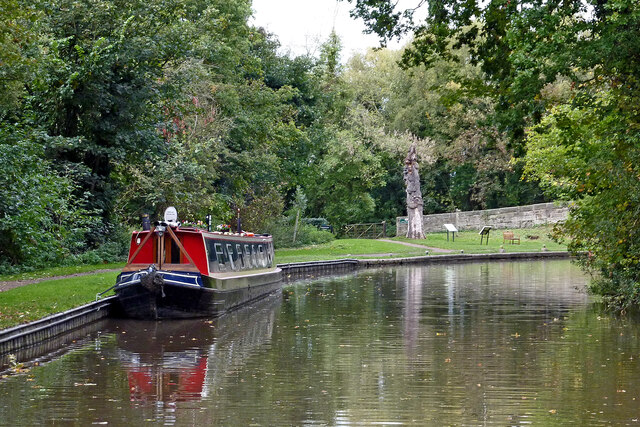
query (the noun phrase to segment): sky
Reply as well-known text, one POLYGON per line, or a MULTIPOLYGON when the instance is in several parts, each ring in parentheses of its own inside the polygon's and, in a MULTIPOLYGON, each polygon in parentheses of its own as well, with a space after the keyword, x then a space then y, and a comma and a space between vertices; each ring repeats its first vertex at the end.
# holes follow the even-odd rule
MULTIPOLYGON (((364 53, 368 47, 379 47, 379 41, 376 35, 363 33, 365 26, 361 19, 355 20, 348 15, 351 5, 345 1, 329 0, 253 0, 254 18, 249 22, 254 25, 266 28, 270 32, 276 34, 281 44, 282 53, 290 52, 294 56, 308 54, 316 56, 320 45, 326 41, 333 27, 341 39, 343 50, 341 55, 343 62, 357 52, 364 53)), ((389 48, 399 48, 404 42, 393 41, 387 44, 389 48)))

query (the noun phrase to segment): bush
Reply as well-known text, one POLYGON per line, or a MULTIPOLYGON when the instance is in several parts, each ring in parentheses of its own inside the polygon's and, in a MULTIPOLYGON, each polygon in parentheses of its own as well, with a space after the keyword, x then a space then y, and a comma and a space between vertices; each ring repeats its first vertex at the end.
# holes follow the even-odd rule
POLYGON ((83 252, 67 258, 65 262, 66 265, 89 264, 112 263, 126 261, 131 237, 130 231, 124 227, 116 226, 114 230, 109 234, 109 239, 94 249, 83 252))
POLYGON ((395 220, 388 220, 386 224, 386 237, 392 237, 396 236, 397 231, 396 224, 395 220))
POLYGON ((327 243, 334 240, 334 235, 327 231, 319 230, 314 226, 302 223, 298 227, 295 243, 293 240, 294 225, 290 223, 290 220, 286 218, 281 218, 267 224, 266 231, 273 236, 274 244, 275 248, 290 248, 306 246, 310 245, 327 243))
POLYGON ((97 248, 69 258, 68 265, 85 264, 90 264, 111 263, 122 262, 126 261, 128 249, 128 244, 125 248, 120 242, 106 242, 97 248))
POLYGON ((76 196, 78 189, 71 176, 57 173, 53 163, 47 159, 42 139, 38 132, 17 126, 0 126, 0 198, 0 264, 5 265, 15 265, 18 269, 54 265, 64 262, 69 255, 83 249, 86 242, 85 235, 99 220, 99 215, 84 208, 86 204, 86 195, 76 196))
POLYGON ((328 226, 329 224, 327 219, 325 218, 302 218, 301 221, 302 221, 306 224, 308 224, 314 226, 318 228, 321 226, 328 226))

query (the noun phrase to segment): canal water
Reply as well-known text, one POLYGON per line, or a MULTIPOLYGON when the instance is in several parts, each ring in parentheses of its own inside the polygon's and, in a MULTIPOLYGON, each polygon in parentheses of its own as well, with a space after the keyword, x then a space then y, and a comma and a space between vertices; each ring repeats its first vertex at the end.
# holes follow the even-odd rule
POLYGON ((568 261, 537 261, 442 265, 365 270, 344 276, 313 279, 286 285, 283 291, 219 319, 152 322, 121 320, 104 321, 37 356, 37 352, 17 354, 0 380, 0 425, 389 425, 634 425, 640 419, 640 320, 606 314, 583 290, 588 279, 568 261))

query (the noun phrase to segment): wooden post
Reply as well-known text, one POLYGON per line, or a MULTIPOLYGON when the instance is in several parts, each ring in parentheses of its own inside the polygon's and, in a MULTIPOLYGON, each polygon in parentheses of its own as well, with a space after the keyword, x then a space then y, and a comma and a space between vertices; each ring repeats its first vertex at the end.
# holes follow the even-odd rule
POLYGON ((408 228, 406 237, 413 239, 424 239, 423 226, 423 201, 421 193, 416 148, 416 143, 413 142, 405 159, 404 174, 404 179, 406 188, 407 202, 408 228))

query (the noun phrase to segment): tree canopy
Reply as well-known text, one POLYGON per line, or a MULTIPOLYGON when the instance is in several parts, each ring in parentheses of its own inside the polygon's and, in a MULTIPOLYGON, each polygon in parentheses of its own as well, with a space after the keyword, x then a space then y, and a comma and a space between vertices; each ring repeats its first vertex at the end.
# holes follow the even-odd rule
POLYGON ((282 55, 276 37, 247 23, 252 10, 249 0, 230 3, 217 0, 169 0, 151 3, 104 0, 46 0, 35 2, 12 0, 3 3, 2 76, 0 87, 0 122, 2 134, 5 203, 1 207, 7 229, 20 225, 31 230, 29 238, 8 232, 1 262, 16 265, 62 262, 112 243, 145 212, 158 216, 167 205, 178 205, 184 219, 197 219, 211 213, 219 222, 229 222, 237 208, 243 212, 245 226, 264 231, 294 203, 297 187, 309 198, 303 215, 326 219, 338 230, 345 223, 391 220, 405 212, 402 161, 411 142, 416 142, 423 167, 426 213, 520 204, 541 198, 539 190, 519 183, 519 171, 508 163, 512 153, 506 133, 495 126, 478 124, 495 106, 488 96, 462 91, 458 79, 482 79, 480 67, 467 61, 468 48, 455 49, 433 63, 435 68, 403 69, 397 64, 403 53, 381 50, 342 59, 340 38, 334 33, 320 46, 318 57, 282 55), (24 176, 25 186, 12 187, 12 181, 24 176), (40 200, 38 210, 26 200, 40 200), (45 257, 43 248, 52 247, 45 257))

